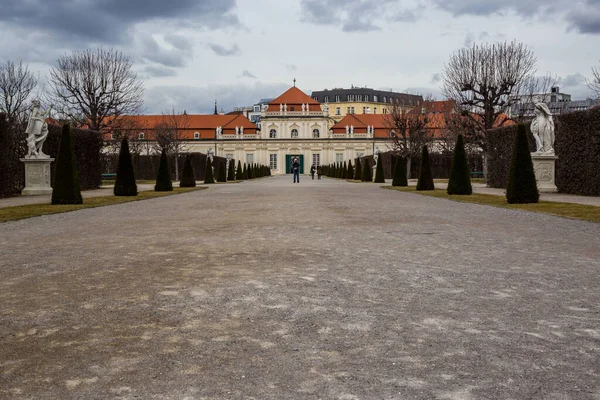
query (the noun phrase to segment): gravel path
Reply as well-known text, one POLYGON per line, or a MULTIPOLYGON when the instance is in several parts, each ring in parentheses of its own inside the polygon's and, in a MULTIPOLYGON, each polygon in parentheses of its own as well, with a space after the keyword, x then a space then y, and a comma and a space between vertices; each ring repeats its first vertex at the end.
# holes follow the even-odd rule
POLYGON ((600 224, 450 201, 380 189, 376 185, 327 180, 291 184, 291 177, 277 177, 234 185, 218 185, 205 191, 0 224, 0 398, 105 399, 407 399, 600 399, 600 224))

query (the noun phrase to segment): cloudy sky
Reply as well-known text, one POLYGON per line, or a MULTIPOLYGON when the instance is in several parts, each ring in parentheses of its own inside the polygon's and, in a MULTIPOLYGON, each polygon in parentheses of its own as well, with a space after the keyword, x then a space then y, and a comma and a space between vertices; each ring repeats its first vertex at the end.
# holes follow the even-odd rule
POLYGON ((591 66, 600 65, 600 0, 236 0, 0 0, 0 60, 22 60, 43 79, 59 55, 83 48, 115 47, 130 55, 146 89, 145 113, 158 113, 172 107, 192 113, 211 113, 215 97, 227 112, 235 106, 250 105, 265 97, 275 97, 287 89, 295 77, 299 87, 306 92, 328 88, 358 86, 433 94, 440 98, 440 77, 447 59, 455 50, 475 42, 492 42, 516 39, 527 44, 538 58, 538 74, 543 75, 549 72, 556 76, 562 92, 570 93, 577 99, 591 96, 584 79, 591 77, 591 66))

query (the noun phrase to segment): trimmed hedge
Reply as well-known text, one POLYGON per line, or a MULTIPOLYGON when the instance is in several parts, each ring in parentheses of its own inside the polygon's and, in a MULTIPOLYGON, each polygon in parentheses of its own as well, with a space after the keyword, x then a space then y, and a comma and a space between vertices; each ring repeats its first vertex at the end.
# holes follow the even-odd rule
POLYGON ((506 193, 507 202, 510 204, 515 204, 538 203, 539 197, 533 164, 530 152, 530 144, 527 135, 527 128, 523 125, 519 125, 515 139, 514 151, 510 169, 506 193))
POLYGON ((213 174, 213 170, 211 158, 210 157, 206 157, 205 175, 204 182, 206 184, 214 184, 215 182, 213 174))
POLYGON ((447 193, 450 195, 472 195, 472 189, 469 166, 464 146, 463 135, 459 134, 456 142, 450 176, 447 189, 447 193))
POLYGON ((380 160, 378 157, 378 161, 376 165, 375 183, 385 183, 384 171, 383 166, 383 161, 382 157, 380 160))
POLYGON ((128 141, 125 137, 122 141, 119 156, 116 181, 113 190, 115 196, 137 196, 138 192, 132 164, 128 141))
POLYGON ((196 187, 196 182, 193 168, 190 155, 188 155, 185 160, 181 178, 180 183, 180 187, 196 187))
POLYGON ((81 193, 78 171, 74 150, 71 134, 71 128, 69 124, 63 124, 58 153, 55 162, 54 183, 51 200, 52 205, 63 204, 83 204, 83 199, 81 193))
POLYGON ((408 186, 407 174, 406 167, 406 160, 401 157, 396 157, 393 181, 392 182, 392 186, 399 186, 404 187, 408 186))
POLYGON ((172 191, 173 189, 166 152, 163 150, 161 154, 159 170, 157 175, 156 182, 154 190, 157 191, 172 191))
POLYGON ((435 189, 432 175, 429 160, 429 154, 427 146, 423 146, 421 157, 421 164, 420 164, 418 180, 416 190, 420 191, 431 190, 435 189))

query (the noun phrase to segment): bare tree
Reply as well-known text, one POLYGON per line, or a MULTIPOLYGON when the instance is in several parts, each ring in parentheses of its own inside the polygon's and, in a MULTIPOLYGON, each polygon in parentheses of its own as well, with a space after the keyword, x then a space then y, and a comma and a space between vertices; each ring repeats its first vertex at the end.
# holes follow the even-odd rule
POLYGON ((26 120, 27 103, 31 94, 38 84, 38 80, 30 70, 20 61, 17 63, 9 60, 4 63, 0 64, 0 112, 5 113, 8 119, 11 124, 20 123, 26 120))
POLYGON ((129 143, 130 154, 141 154, 143 150, 143 141, 138 138, 142 128, 138 122, 138 119, 134 116, 121 116, 113 122, 110 128, 110 137, 106 137, 105 146, 110 148, 113 154, 118 154, 123 139, 127 139, 129 143))
POLYGON ((119 115, 133 115, 139 113, 143 103, 143 85, 133 70, 130 58, 119 51, 111 49, 107 50, 101 48, 96 50, 75 51, 70 55, 64 55, 58 58, 56 66, 50 71, 49 82, 50 89, 49 98, 56 108, 66 116, 81 125, 100 131, 110 126, 119 115))
POLYGON ((513 41, 493 44, 474 45, 459 50, 451 56, 445 67, 443 74, 443 93, 449 99, 455 100, 457 104, 462 110, 461 114, 472 119, 473 123, 479 126, 479 131, 482 136, 480 146, 486 152, 486 131, 507 122, 506 113, 516 100, 515 95, 522 92, 522 88, 533 76, 535 72, 536 59, 532 51, 527 48, 524 44, 513 41))
POLYGON ((173 109, 169 111, 163 112, 161 121, 155 125, 153 133, 156 145, 156 150, 159 151, 165 150, 166 154, 175 156, 175 179, 179 180, 178 158, 181 153, 187 151, 189 147, 186 142, 185 131, 189 126, 189 116, 184 112, 177 112, 173 109))
POLYGON ((600 66, 596 66, 592 67, 592 73, 593 77, 591 81, 587 81, 587 84, 590 90, 594 91, 597 97, 600 98, 600 66))
POLYGON ((443 152, 453 152, 459 134, 463 135, 466 154, 474 154, 482 152, 479 144, 483 139, 483 135, 480 124, 476 123, 474 119, 464 115, 463 111, 459 106, 455 105, 453 109, 443 115, 443 125, 438 140, 439 145, 443 152))
MULTIPOLYGON (((411 159, 419 155, 423 146, 431 142, 433 138, 431 131, 426 127, 429 121, 428 112, 422 112, 417 108, 408 112, 398 103, 392 103, 389 107, 389 112, 385 118, 386 127, 389 129, 394 153, 402 157, 406 160, 407 168, 407 177, 411 175, 411 159)), ((426 104, 424 101, 422 110, 427 109, 426 104)))

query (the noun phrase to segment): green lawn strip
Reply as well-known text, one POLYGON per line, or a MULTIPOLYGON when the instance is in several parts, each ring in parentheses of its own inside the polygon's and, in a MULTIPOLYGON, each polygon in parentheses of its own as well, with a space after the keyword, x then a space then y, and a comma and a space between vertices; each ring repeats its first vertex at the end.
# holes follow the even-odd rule
MULTIPOLYGON (((114 186, 116 182, 115 180, 102 180, 101 182, 101 186, 114 186)), ((136 184, 155 184, 156 182, 156 180, 136 180, 136 184)))
POLYGON ((32 204, 28 205, 0 208, 0 222, 12 221, 45 215, 61 213, 85 209, 125 203, 130 202, 150 199, 172 195, 185 193, 193 191, 207 189, 207 187, 197 187, 193 188, 173 188, 173 192, 165 192, 145 191, 139 192, 137 196, 125 196, 121 197, 109 196, 104 196, 84 198, 84 204, 73 205, 32 204))
POLYGON ((416 187, 398 187, 384 186, 383 189, 395 190, 456 201, 486 205, 511 209, 516 209, 553 215, 596 222, 600 222, 600 207, 596 206, 572 203, 541 201, 536 204, 508 204, 505 197, 496 195, 476 193, 469 195, 448 195, 445 190, 437 189, 433 191, 416 191, 416 187))

